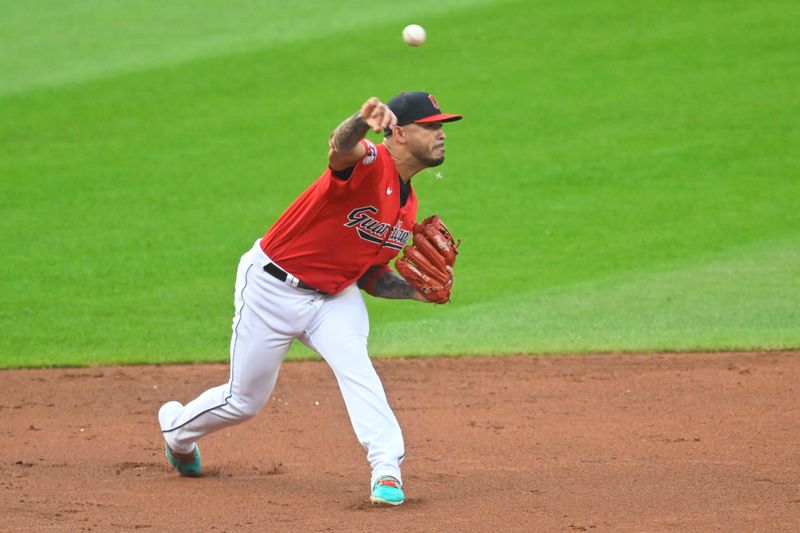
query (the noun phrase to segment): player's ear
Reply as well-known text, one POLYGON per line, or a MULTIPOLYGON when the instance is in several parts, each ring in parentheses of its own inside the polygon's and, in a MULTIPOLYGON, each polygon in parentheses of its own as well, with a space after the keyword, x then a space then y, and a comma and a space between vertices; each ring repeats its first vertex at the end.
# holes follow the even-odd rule
POLYGON ((406 143, 406 133, 402 126, 394 126, 392 129, 392 136, 396 142, 406 143))

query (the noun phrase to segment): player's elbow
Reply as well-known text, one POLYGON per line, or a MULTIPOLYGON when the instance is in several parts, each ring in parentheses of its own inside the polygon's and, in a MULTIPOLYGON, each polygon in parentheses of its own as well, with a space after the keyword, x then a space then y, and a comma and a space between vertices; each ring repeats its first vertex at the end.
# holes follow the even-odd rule
POLYGON ((328 163, 331 169, 336 170, 343 170, 354 167, 360 157, 353 150, 344 152, 335 150, 334 148, 330 148, 328 156, 328 163))

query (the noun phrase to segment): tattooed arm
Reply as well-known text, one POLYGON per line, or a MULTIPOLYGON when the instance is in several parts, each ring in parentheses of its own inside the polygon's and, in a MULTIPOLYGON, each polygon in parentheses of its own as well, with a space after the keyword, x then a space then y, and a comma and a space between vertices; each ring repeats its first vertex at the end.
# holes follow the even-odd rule
POLYGON ((329 165, 334 170, 342 170, 353 167, 358 161, 366 155, 366 149, 360 141, 364 138, 369 129, 379 132, 392 127, 396 124, 396 117, 389 108, 376 97, 370 97, 362 106, 358 113, 342 122, 332 133, 329 139, 329 165))
POLYGON ((386 266, 387 267, 373 267, 359 280, 358 285, 372 296, 390 299, 411 299, 423 302, 430 303, 404 279, 386 266))
POLYGON ((405 279, 393 272, 387 272, 377 278, 373 287, 374 296, 392 299, 413 299, 426 302, 428 301, 412 287, 405 279))

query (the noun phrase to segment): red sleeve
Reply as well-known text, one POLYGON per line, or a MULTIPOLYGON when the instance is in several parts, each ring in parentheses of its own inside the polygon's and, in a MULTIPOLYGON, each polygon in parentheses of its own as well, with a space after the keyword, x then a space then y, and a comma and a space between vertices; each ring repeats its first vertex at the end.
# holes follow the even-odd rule
POLYGON ((387 264, 371 267, 358 281, 358 286, 369 294, 375 296, 374 287, 375 282, 383 275, 388 272, 392 272, 391 267, 387 264))
MULTIPOLYGON (((348 182, 354 174, 364 176, 365 172, 356 172, 363 169, 360 167, 369 167, 378 157, 378 150, 376 145, 367 139, 361 139, 360 143, 365 147, 366 153, 364 157, 358 161, 351 167, 340 170, 334 170, 328 165, 328 172, 341 184, 348 182)), ((371 169, 365 168, 366 171, 371 169)))

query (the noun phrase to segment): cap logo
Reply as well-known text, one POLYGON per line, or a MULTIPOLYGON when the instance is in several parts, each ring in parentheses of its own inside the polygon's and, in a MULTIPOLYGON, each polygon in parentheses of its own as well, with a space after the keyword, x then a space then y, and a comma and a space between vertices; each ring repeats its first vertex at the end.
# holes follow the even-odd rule
POLYGON ((428 97, 435 109, 440 110, 440 106, 439 105, 432 94, 428 94, 428 97))

